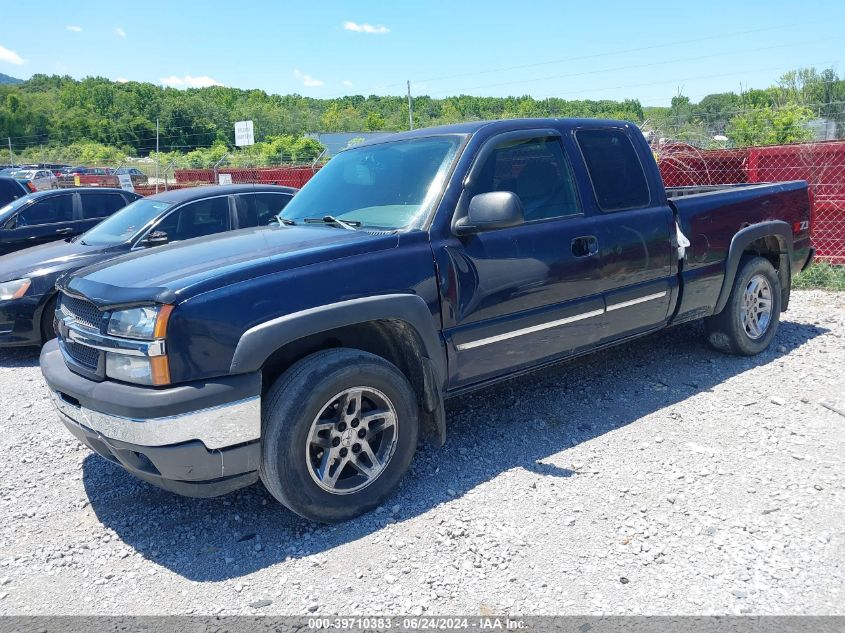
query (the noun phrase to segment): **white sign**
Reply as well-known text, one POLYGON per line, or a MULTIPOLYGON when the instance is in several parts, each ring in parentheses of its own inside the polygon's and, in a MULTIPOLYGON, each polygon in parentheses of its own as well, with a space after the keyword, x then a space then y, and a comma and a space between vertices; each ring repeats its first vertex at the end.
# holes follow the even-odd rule
POLYGON ((235 123, 235 146, 247 146, 255 144, 254 137, 254 130, 253 121, 249 120, 247 121, 240 121, 235 123))
POLYGON ((232 185, 232 175, 229 173, 218 173, 218 185, 232 185))
POLYGON ((120 188, 126 190, 133 192, 135 191, 131 176, 130 174, 118 174, 118 179, 120 188))

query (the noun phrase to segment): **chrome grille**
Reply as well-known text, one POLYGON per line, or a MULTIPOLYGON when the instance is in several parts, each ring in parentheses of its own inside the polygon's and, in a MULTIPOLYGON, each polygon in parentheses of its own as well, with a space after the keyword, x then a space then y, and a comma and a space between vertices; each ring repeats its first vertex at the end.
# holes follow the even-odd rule
POLYGON ((100 354, 97 349, 65 340, 64 344, 65 350, 68 356, 78 363, 93 370, 97 370, 100 354))
POLYGON ((78 323, 84 326, 95 330, 99 332, 102 318, 102 314, 93 303, 63 294, 61 298, 61 305, 60 310, 65 316, 70 316, 78 323))

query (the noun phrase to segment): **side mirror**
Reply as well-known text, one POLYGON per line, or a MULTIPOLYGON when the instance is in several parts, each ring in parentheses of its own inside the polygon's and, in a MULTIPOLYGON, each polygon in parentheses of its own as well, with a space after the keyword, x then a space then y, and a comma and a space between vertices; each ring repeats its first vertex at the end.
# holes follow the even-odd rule
POLYGON ((147 247, 152 247, 164 245, 169 242, 169 238, 166 232, 162 231, 154 231, 147 236, 141 243, 142 246, 147 247))
POLYGON ((484 231, 515 226, 523 223, 524 219, 523 207, 520 199, 515 193, 507 191, 497 191, 475 195, 470 201, 467 215, 456 222, 455 228, 458 235, 466 235, 484 231))

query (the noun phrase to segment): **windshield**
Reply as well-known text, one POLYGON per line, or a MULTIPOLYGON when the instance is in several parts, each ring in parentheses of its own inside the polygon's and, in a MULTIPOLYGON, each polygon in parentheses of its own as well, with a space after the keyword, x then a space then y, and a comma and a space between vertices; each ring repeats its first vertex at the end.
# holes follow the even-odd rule
POLYGON ((448 171, 457 153, 462 138, 456 135, 440 136, 390 142, 346 150, 330 160, 285 207, 279 216, 299 223, 306 218, 320 218, 330 216, 367 227, 390 230, 408 227, 424 217, 442 188, 448 171))
POLYGON ((79 239, 81 243, 94 246, 107 246, 120 244, 131 240, 168 209, 173 206, 173 203, 142 198, 130 204, 103 221, 87 232, 81 235, 79 239))
POLYGON ((30 179, 35 176, 35 172, 30 170, 20 170, 12 172, 11 176, 15 178, 19 178, 30 179))

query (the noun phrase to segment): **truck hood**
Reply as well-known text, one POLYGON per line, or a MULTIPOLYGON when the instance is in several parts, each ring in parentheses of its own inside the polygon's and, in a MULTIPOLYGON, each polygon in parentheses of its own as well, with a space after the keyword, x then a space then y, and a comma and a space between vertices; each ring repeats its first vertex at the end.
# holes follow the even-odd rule
POLYGON ((80 268, 111 256, 120 249, 84 245, 79 240, 73 241, 63 240, 29 248, 8 254, 0 258, 0 281, 5 281, 23 278, 31 279, 59 274, 63 272, 80 268))
POLYGON ((399 237, 392 233, 379 234, 324 226, 296 226, 247 229, 200 238, 125 255, 84 269, 60 281, 60 287, 71 294, 84 296, 102 308, 145 303, 177 303, 193 296, 245 280, 313 264, 396 247, 399 237))

